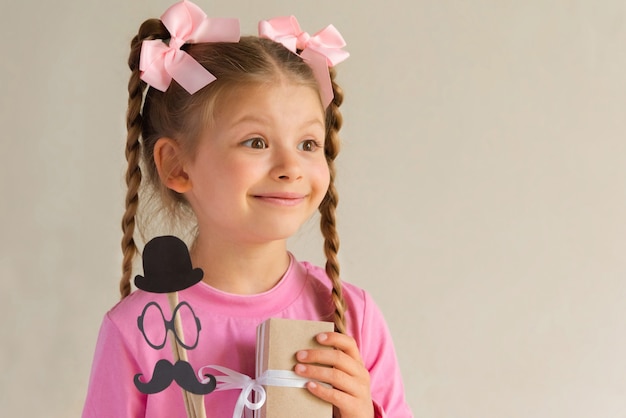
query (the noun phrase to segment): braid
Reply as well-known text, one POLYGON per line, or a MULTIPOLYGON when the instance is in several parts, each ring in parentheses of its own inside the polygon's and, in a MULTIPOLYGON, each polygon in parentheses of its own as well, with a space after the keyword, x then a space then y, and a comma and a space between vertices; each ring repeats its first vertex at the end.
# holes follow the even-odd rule
POLYGON ((125 202, 125 211, 121 223, 123 234, 121 245, 123 254, 122 269, 122 276, 120 282, 120 291, 122 299, 129 295, 131 288, 130 281, 134 257, 138 251, 134 238, 135 227, 136 223, 135 219, 139 203, 139 191, 142 175, 139 163, 141 152, 140 136, 142 129, 142 117, 141 113, 143 93, 147 84, 140 79, 139 64, 142 42, 146 39, 165 38, 170 36, 160 20, 151 19, 144 22, 140 28, 138 35, 133 38, 128 63, 131 72, 131 76, 128 85, 129 94, 127 116, 127 137, 125 151, 126 158, 128 165, 125 178, 127 186, 127 190, 125 202))
POLYGON ((332 300, 335 307, 334 320, 337 332, 346 333, 346 323, 345 312, 347 308, 345 300, 343 296, 339 263, 337 255, 339 248, 339 239, 336 227, 336 209, 338 202, 338 194, 334 183, 336 171, 334 161, 339 151, 339 141, 338 132, 342 124, 342 116, 338 108, 343 101, 343 91, 335 82, 335 69, 330 69, 334 98, 326 112, 326 123, 327 127, 325 147, 325 152, 330 174, 330 181, 328 190, 324 199, 319 208, 321 215, 320 225, 324 240, 324 252, 327 259, 325 268, 326 272, 332 283, 332 300))

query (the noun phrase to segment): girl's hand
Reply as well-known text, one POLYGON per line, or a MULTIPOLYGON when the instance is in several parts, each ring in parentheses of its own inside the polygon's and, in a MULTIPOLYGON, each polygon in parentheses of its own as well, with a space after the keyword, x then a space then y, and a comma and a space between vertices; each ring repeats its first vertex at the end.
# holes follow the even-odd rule
POLYGON ((322 349, 316 349, 299 351, 296 356, 299 362, 294 369, 296 373, 305 378, 331 384, 332 388, 311 382, 307 383, 308 390, 316 396, 334 405, 339 412, 338 417, 343 418, 365 418, 374 417, 374 411, 370 389, 370 376, 364 365, 355 341, 352 337, 335 332, 318 334, 316 338, 321 345, 335 348, 334 350, 322 349))

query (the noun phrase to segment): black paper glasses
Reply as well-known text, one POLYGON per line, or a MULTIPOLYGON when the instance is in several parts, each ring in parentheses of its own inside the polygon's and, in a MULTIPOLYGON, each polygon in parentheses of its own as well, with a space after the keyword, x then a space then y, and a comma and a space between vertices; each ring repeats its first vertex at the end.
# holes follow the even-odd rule
POLYGON ((167 338, 167 331, 170 330, 180 345, 186 349, 190 350, 196 347, 198 343, 201 324, 190 305, 184 301, 179 303, 173 311, 171 320, 167 321, 161 308, 156 302, 152 301, 147 304, 144 308, 141 315, 137 319, 137 324, 146 341, 153 349, 160 350, 165 346, 167 338), (185 343, 183 336, 178 335, 175 328, 175 320, 178 315, 182 323, 188 324, 195 323, 195 336, 190 344, 185 343), (147 333, 144 324, 146 323, 155 324, 158 322, 162 322, 162 326, 151 326, 147 333), (161 321, 154 320, 154 315, 160 316, 161 321))

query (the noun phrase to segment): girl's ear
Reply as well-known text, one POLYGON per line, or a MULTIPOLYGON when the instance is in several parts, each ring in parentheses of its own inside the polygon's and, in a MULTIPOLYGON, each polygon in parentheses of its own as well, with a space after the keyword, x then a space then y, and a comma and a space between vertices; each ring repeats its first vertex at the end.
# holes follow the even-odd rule
POLYGON ((183 163, 183 154, 178 143, 170 138, 159 138, 155 144, 153 154, 156 167, 161 181, 165 186, 174 191, 183 194, 191 189, 191 180, 185 170, 183 163))

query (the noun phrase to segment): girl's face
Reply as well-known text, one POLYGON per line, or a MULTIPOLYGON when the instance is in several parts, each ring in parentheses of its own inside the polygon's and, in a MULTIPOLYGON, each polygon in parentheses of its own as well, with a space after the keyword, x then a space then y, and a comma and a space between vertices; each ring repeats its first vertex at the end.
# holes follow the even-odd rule
POLYGON ((192 189, 185 193, 198 219, 200 236, 205 235, 210 239, 226 240, 236 244, 256 244, 285 239, 294 234, 304 222, 312 216, 324 197, 329 185, 329 169, 324 155, 325 117, 318 92, 310 87, 283 81, 275 84, 235 89, 216 104, 214 123, 203 132, 194 159, 185 165, 192 189))

